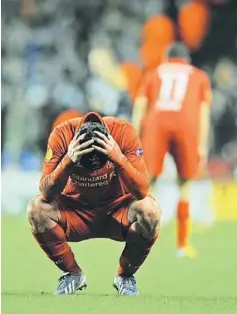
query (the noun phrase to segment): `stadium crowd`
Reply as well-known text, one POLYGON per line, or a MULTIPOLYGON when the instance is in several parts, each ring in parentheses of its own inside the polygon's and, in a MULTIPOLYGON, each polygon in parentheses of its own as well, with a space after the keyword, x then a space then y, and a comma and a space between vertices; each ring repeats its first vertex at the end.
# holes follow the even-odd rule
MULTIPOLYGON (((206 71, 211 78, 213 91, 212 122, 212 136, 210 144, 210 155, 222 155, 234 169, 237 165, 237 85, 236 6, 235 1, 227 0, 195 0, 191 1, 177 0, 132 0, 128 1, 114 0, 97 0, 79 1, 67 0, 41 1, 35 0, 2 1, 3 10, 2 19, 2 141, 3 165, 18 163, 26 158, 36 160, 44 155, 47 139, 55 119, 62 112, 69 109, 84 113, 95 110, 103 115, 113 115, 130 119, 133 100, 138 86, 144 72, 160 63, 163 50, 173 40, 182 40, 190 49, 193 63, 206 71), (221 23, 227 14, 228 22, 221 23)), ((39 163, 33 161, 31 166, 37 168, 39 163)))

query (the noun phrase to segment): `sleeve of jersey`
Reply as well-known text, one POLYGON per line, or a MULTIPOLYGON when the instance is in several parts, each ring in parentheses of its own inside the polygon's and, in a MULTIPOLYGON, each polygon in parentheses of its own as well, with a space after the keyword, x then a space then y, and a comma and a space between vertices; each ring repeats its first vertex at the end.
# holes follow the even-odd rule
POLYGON ((64 142, 64 138, 62 133, 59 128, 54 129, 49 138, 47 151, 45 157, 41 180, 40 183, 40 191, 44 200, 47 202, 51 202, 61 193, 65 186, 67 182, 69 176, 70 170, 72 163, 71 159, 67 156, 67 146, 64 142))
POLYGON ((141 143, 137 133, 135 129, 131 125, 127 125, 123 133, 123 137, 127 137, 125 138, 123 147, 121 147, 124 156, 119 163, 118 167, 119 169, 120 175, 122 179, 124 184, 128 190, 132 195, 138 199, 142 199, 147 196, 148 189, 149 185, 149 180, 146 166, 143 155, 143 151, 141 143))

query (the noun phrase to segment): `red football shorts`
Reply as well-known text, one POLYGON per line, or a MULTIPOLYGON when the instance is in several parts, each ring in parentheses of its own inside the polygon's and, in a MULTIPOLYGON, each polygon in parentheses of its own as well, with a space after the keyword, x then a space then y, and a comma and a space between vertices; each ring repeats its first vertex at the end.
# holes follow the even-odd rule
POLYGON ((198 143, 196 134, 194 134, 187 132, 174 132, 157 128, 156 130, 149 129, 145 131, 142 137, 143 146, 144 152, 144 156, 146 161, 149 174, 153 177, 158 177, 162 173, 164 157, 165 157, 166 153, 170 153, 173 157, 176 165, 179 176, 184 179, 192 179, 196 177, 198 172, 199 161, 198 148, 198 143))
POLYGON ((61 218, 59 223, 65 231, 66 235, 67 242, 77 242, 93 238, 107 238, 112 239, 118 241, 125 241, 128 230, 131 225, 128 220, 128 208, 131 203, 131 199, 127 200, 120 204, 118 208, 111 211, 102 209, 97 209, 89 208, 85 209, 81 204, 71 198, 64 195, 61 195, 57 201, 58 209, 60 210, 61 218))

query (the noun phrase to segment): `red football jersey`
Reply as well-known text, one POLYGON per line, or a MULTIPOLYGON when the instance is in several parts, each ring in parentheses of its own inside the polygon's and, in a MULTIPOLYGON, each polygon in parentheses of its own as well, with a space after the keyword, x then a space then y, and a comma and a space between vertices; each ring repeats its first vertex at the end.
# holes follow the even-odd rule
MULTIPOLYGON (((103 168, 93 171, 88 170, 79 165, 72 165, 67 182, 62 193, 75 199, 87 206, 99 207, 108 206, 113 206, 122 201, 132 196, 127 186, 122 174, 123 166, 118 166, 109 160, 103 168)), ((146 167, 143 156, 141 142, 133 126, 127 122, 117 118, 111 117, 100 118, 101 123, 105 125, 114 139, 118 144, 125 157, 123 164, 130 163, 127 168, 133 179, 134 176, 134 185, 138 182, 147 184, 148 180, 146 167)), ((41 191, 50 174, 58 167, 63 167, 71 160, 67 155, 68 146, 75 133, 85 121, 88 115, 81 118, 77 118, 69 120, 54 129, 50 136, 48 143, 48 148, 43 168, 41 183, 41 191), (60 164, 63 159, 64 163, 60 164)), ((53 177, 51 181, 55 180, 53 177)))
POLYGON ((148 100, 148 106, 145 119, 145 125, 146 123, 148 128, 150 123, 157 123, 160 128, 172 130, 170 131, 183 130, 189 132, 193 131, 198 132, 199 116, 200 103, 204 101, 210 103, 211 90, 210 81, 206 73, 198 68, 191 65, 182 59, 174 58, 160 65, 154 70, 148 73, 145 77, 139 91, 138 96, 141 97, 146 97, 148 100))

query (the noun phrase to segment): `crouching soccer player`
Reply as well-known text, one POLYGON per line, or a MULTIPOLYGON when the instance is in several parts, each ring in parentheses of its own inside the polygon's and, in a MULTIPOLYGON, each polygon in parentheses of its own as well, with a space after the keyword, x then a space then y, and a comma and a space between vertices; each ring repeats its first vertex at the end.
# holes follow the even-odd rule
POLYGON ((62 272, 55 294, 71 294, 86 287, 87 283, 85 276, 76 261, 68 242, 77 242, 92 238, 107 238, 118 241, 126 241, 125 246, 120 258, 114 285, 120 295, 138 295, 134 274, 145 260, 158 236, 159 231, 161 211, 157 202, 147 194, 148 188, 148 176, 140 141, 136 132, 129 123, 113 117, 102 118, 97 114, 91 112, 82 117, 70 120, 56 127, 50 136, 40 184, 41 194, 28 205, 28 215, 33 234, 42 249, 62 272))

